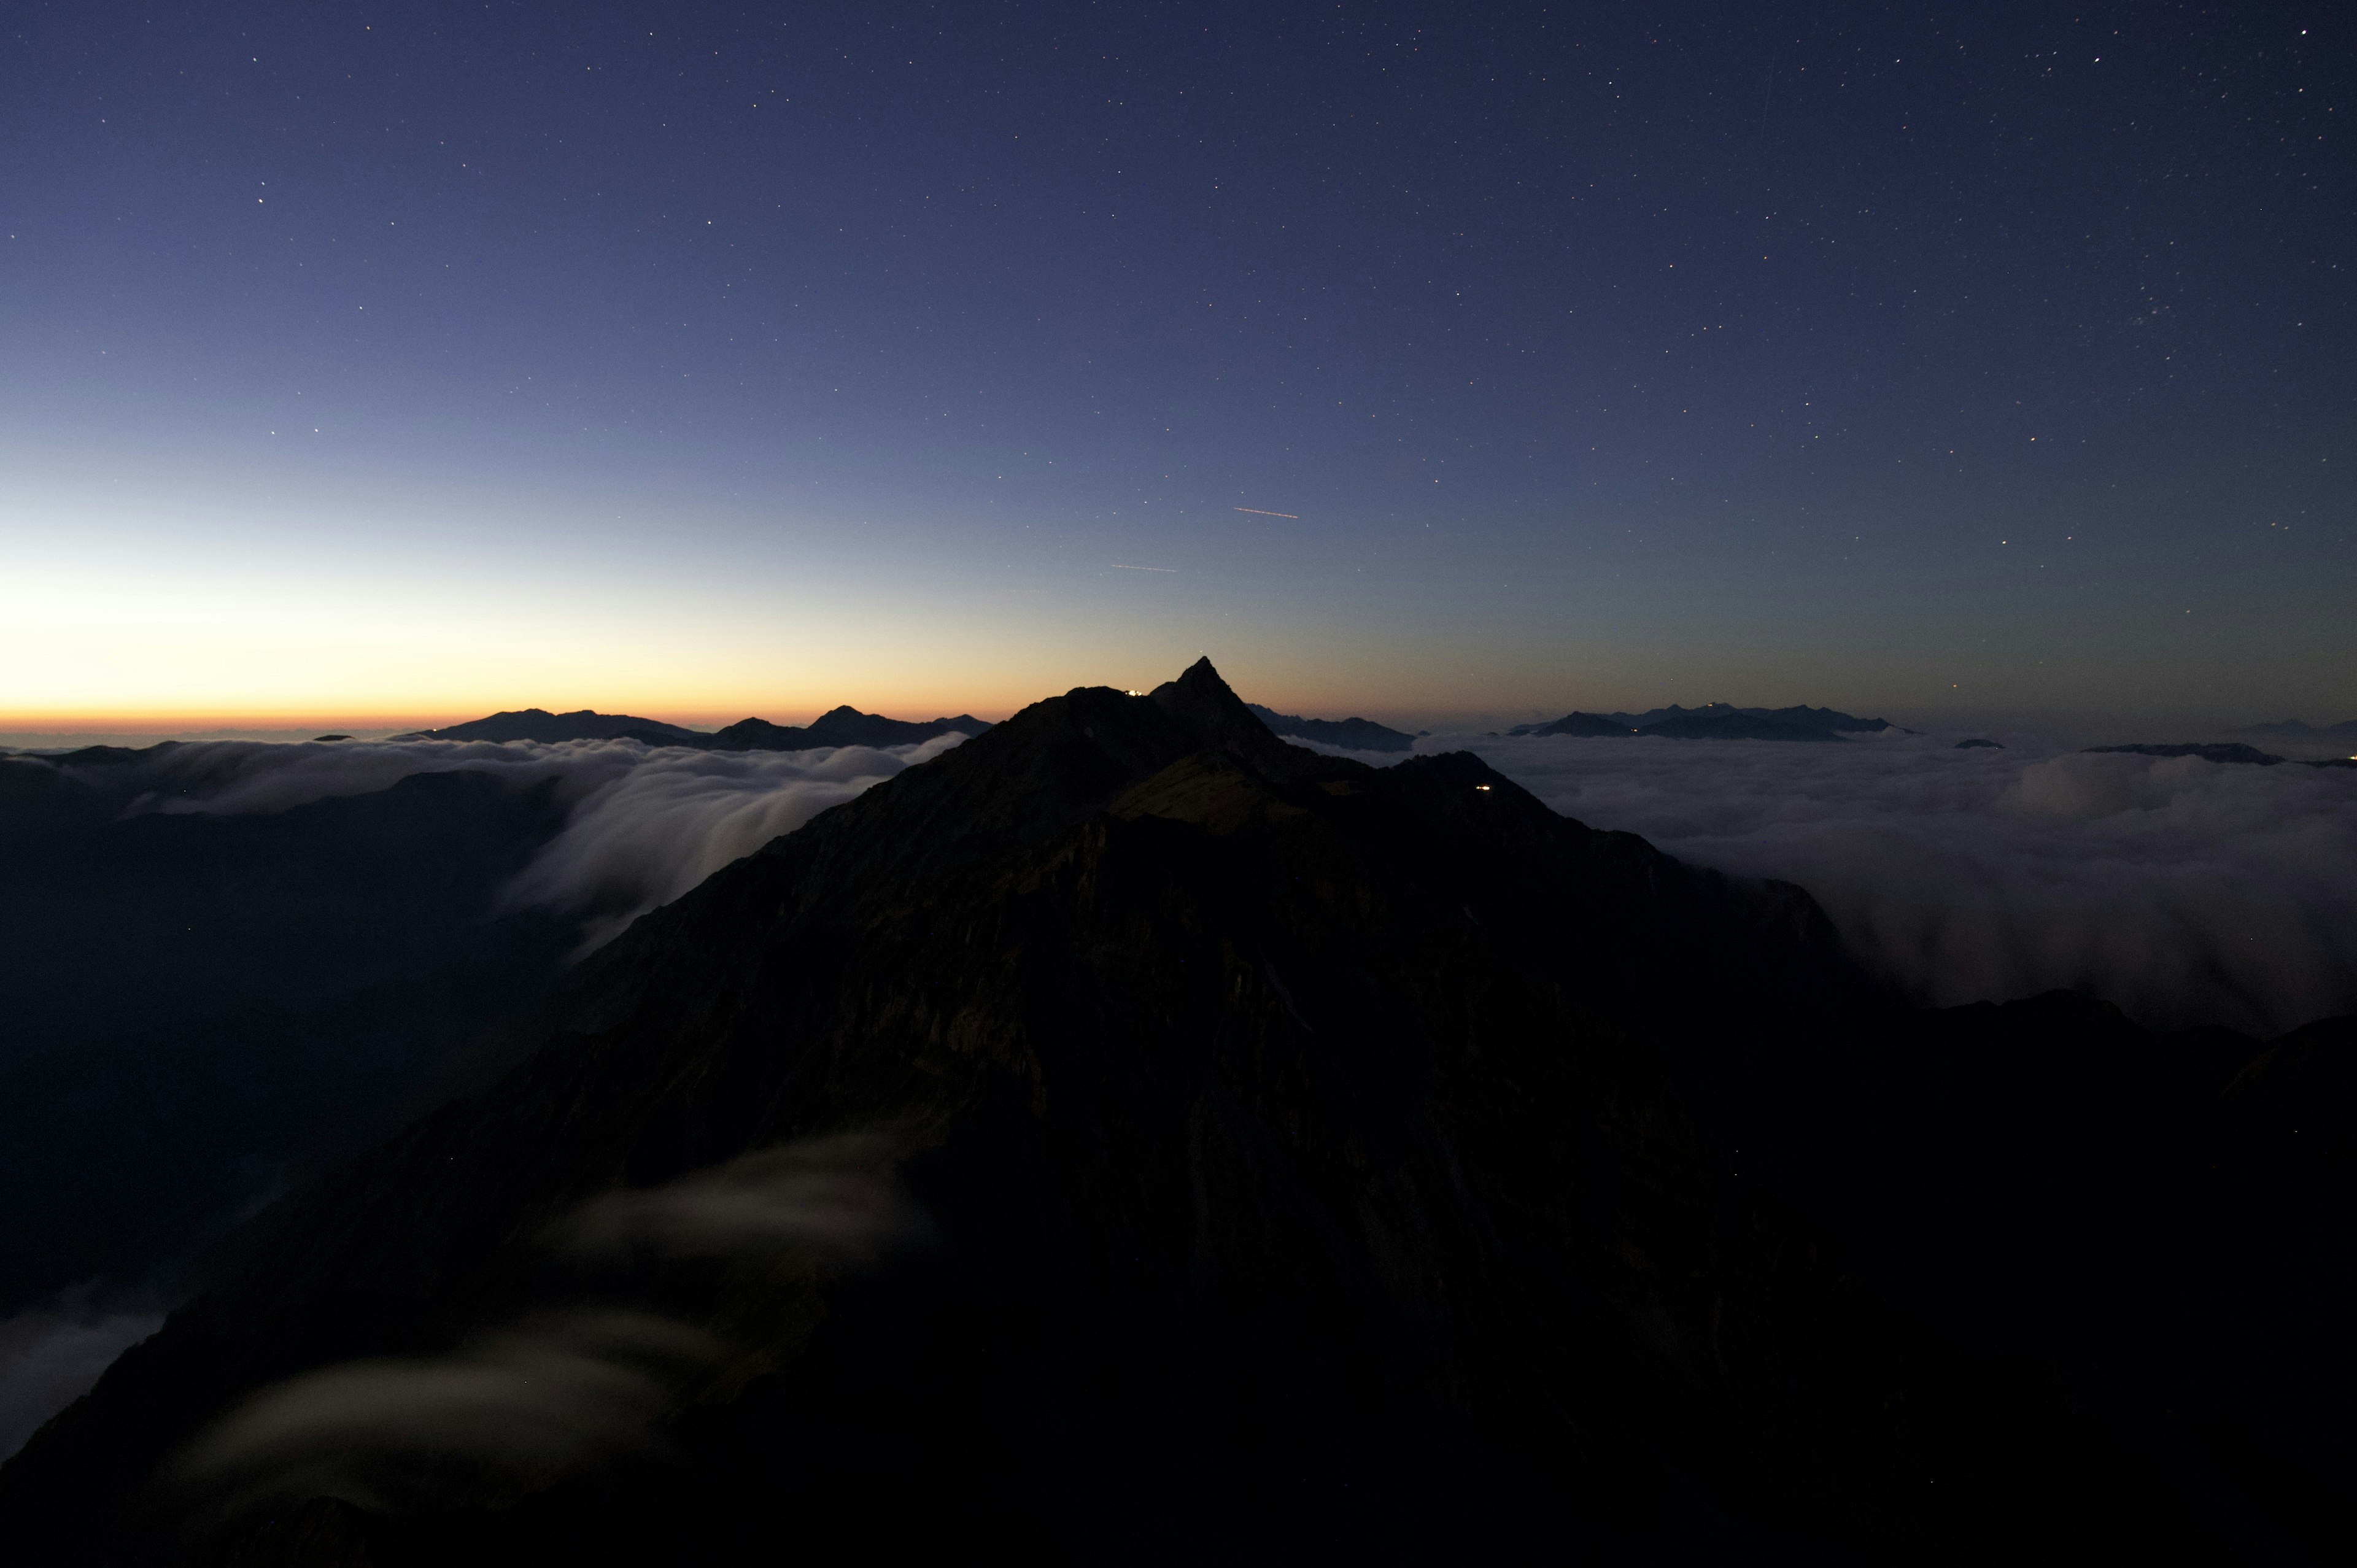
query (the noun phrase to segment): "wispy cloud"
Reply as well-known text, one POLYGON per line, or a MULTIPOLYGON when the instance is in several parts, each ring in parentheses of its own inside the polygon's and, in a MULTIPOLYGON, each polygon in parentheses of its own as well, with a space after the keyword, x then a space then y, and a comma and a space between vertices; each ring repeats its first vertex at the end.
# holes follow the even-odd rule
MULTIPOLYGON (((654 1312, 555 1307, 481 1335, 445 1357, 361 1359, 312 1371, 257 1393, 198 1438, 170 1462, 167 1476, 216 1523, 272 1500, 332 1496, 376 1510, 517 1497, 570 1473, 662 1450, 665 1421, 748 1348, 699 1325, 654 1312)), ((772 1284, 869 1262, 920 1230, 891 1173, 904 1144, 889 1135, 853 1135, 805 1141, 759 1152, 654 1188, 614 1193, 586 1204, 545 1233, 545 1242, 587 1259, 627 1253, 759 1261, 772 1284)))

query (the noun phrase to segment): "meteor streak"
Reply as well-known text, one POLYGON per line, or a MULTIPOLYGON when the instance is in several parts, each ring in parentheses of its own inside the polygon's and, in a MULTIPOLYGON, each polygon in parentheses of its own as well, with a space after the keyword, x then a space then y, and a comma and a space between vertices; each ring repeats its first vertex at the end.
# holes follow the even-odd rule
POLYGON ((1298 520, 1298 514, 1292 514, 1240 507, 1236 507, 1236 510, 1254 514, 1298 520))
POLYGON ((1110 564, 1113 569, 1139 570, 1154 572, 1175 573, 1180 569, 1117 564, 1110 564))

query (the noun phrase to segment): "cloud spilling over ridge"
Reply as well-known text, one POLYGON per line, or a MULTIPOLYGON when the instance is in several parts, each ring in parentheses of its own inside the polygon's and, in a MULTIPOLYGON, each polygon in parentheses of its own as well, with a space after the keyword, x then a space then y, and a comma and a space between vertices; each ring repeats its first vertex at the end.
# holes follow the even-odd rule
MULTIPOLYGON (((377 792, 413 774, 468 771, 490 774, 520 788, 552 783, 567 811, 566 826, 519 876, 505 897, 510 908, 544 908, 585 916, 587 946, 598 946, 648 910, 677 897, 723 865, 909 766, 931 759, 967 738, 953 731, 917 745, 881 748, 856 746, 791 752, 711 752, 618 740, 552 744, 424 741, 283 745, 231 741, 188 744, 140 762, 133 812, 242 814, 283 811, 317 800, 377 792)), ((96 781, 118 768, 104 764, 70 770, 96 781)))
MULTIPOLYGON (((373 1510, 510 1499, 586 1468, 662 1450, 664 1422, 716 1377, 740 1380, 775 1349, 651 1311, 564 1306, 526 1317, 439 1357, 368 1359, 323 1368, 260 1391, 197 1438, 171 1462, 170 1477, 221 1521, 273 1500, 331 1496, 373 1510)), ((922 1230, 893 1176, 904 1143, 888 1134, 844 1134, 760 1150, 657 1187, 614 1192, 580 1207, 548 1230, 543 1240, 580 1259, 640 1250, 658 1259, 722 1258, 761 1266, 735 1287, 787 1292, 821 1272, 860 1265, 922 1230)))
POLYGON ((191 1482, 234 1477, 248 1489, 230 1502, 229 1512, 271 1498, 334 1497, 370 1509, 537 1488, 584 1465, 651 1450, 657 1443, 654 1425, 676 1403, 676 1388, 717 1359, 717 1342, 684 1325, 640 1314, 584 1312, 529 1322, 475 1341, 456 1356, 430 1360, 357 1362, 323 1369, 262 1394, 182 1457, 179 1474, 191 1482))
POLYGON ((573 810, 565 828, 509 889, 514 905, 597 910, 587 935, 592 947, 608 940, 641 914, 683 894, 724 865, 903 769, 950 749, 966 738, 954 731, 913 746, 889 748, 844 747, 823 752, 716 753, 662 747, 601 784, 573 810))
POLYGON ((2357 772, 2059 751, 2016 735, 2004 749, 1955 750, 1952 740, 1909 736, 1836 747, 1742 742, 1434 736, 1418 750, 1473 749, 1555 809, 1596 827, 1634 831, 1680 858, 1737 873, 1793 880, 1818 898, 1855 952, 1922 1002, 1942 1006, 2072 987, 2108 999, 2152 1027, 2224 1024, 2266 1035, 2357 1008, 2357 772))

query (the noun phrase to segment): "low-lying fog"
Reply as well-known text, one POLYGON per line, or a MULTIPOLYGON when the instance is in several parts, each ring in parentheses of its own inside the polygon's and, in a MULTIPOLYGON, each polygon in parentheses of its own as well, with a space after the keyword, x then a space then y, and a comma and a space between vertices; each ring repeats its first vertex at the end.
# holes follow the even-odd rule
MULTIPOLYGON (((2357 770, 2244 765, 2068 750, 2029 735, 1999 733, 2004 748, 1957 749, 1955 737, 1890 733, 1833 744, 1433 735, 1417 742, 1417 751, 1473 750, 1558 811, 1595 827, 1630 831, 1693 863, 1801 884, 1821 902, 1856 954, 1931 1005, 2012 998, 2065 986, 2104 996, 2151 1027, 2223 1024, 2265 1035, 2357 1008, 2357 770)), ((1397 755, 1346 753, 1380 767, 1397 755)))

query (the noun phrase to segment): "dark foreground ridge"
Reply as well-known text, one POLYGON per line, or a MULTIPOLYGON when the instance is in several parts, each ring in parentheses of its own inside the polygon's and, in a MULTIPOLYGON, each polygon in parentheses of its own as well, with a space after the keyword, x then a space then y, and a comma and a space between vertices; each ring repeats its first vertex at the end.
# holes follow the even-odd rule
POLYGON ((13 1564, 697 1563, 870 1559, 1693 1563, 2331 1560, 2357 1530, 2334 1482, 2352 1379, 2338 1305, 2349 1282, 2351 1024, 2322 1024, 2265 1048, 2221 1030, 2159 1037, 2072 996, 1927 1014, 1895 1005, 1849 970, 1805 895, 1712 875, 1561 817, 1469 754, 1418 757, 1380 770, 1286 746, 1202 662, 1146 697, 1076 689, 833 809, 650 916, 587 963, 545 1016, 540 1050, 481 1098, 455 1103, 262 1216, 217 1260, 212 1284, 0 1471, 0 1533, 13 1564), (872 1261, 791 1272, 664 1242, 655 1214, 759 1222, 761 1182, 856 1197, 826 1158, 888 1146, 917 1238, 872 1261), (640 1248, 585 1271, 554 1243, 587 1213, 640 1248), (227 1429, 214 1424, 270 1384, 341 1364, 227 1429), (403 1372, 367 1359, 457 1356, 403 1372))
POLYGON ((557 715, 537 708, 497 714, 467 723, 392 738, 556 743, 588 739, 633 739, 646 744, 722 751, 793 751, 847 746, 886 746, 916 744, 953 730, 973 736, 991 726, 969 714, 927 721, 900 721, 843 705, 827 712, 808 726, 779 725, 752 716, 712 733, 699 731, 649 719, 583 710, 557 715))

